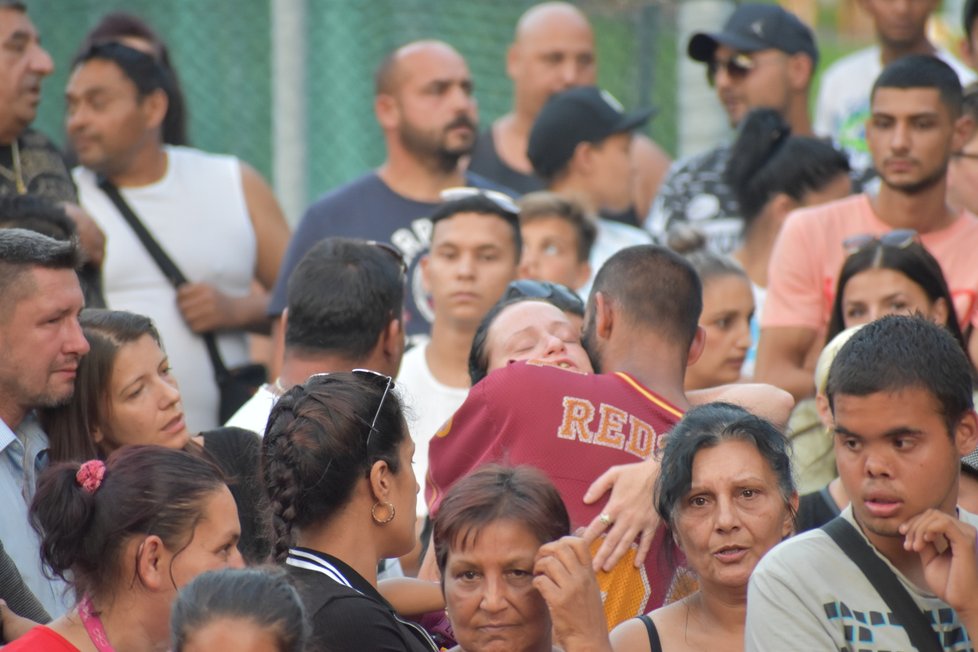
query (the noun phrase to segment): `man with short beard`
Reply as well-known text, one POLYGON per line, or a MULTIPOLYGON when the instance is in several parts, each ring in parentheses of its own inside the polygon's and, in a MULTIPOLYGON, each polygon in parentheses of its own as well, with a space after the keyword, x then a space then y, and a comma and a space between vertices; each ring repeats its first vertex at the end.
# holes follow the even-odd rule
POLYGON ((798 399, 814 395, 813 364, 823 344, 838 274, 845 257, 879 238, 884 244, 901 248, 917 238, 941 264, 963 329, 974 322, 978 284, 978 266, 974 265, 974 253, 978 248, 978 218, 968 212, 954 210, 946 202, 947 172, 950 156, 961 149, 972 131, 971 119, 962 115, 962 89, 955 71, 940 59, 927 55, 910 55, 889 65, 876 80, 871 96, 871 114, 866 126, 866 138, 882 183, 877 195, 863 194, 791 213, 784 225, 771 255, 768 292, 762 321, 755 379, 772 383, 792 393, 798 399))
POLYGON ((409 266, 406 331, 409 336, 429 333, 433 313, 421 283, 418 261, 429 246, 431 227, 429 216, 440 203, 441 190, 466 185, 499 189, 490 182, 462 170, 459 160, 471 151, 476 137, 477 115, 471 76, 463 57, 447 43, 429 40, 409 43, 393 51, 381 63, 376 71, 374 111, 384 136, 388 156, 379 168, 331 191, 314 203, 306 212, 289 245, 269 308, 270 315, 277 316, 285 309, 287 283, 292 270, 315 243, 327 236, 352 237, 391 243, 400 251, 409 266))
POLYGON ((85 302, 75 270, 81 261, 74 241, 59 241, 32 231, 0 228, 0 501, 3 516, 0 520, 0 540, 29 588, 52 616, 57 617, 67 609, 64 583, 45 577, 40 564, 40 542, 28 519, 28 508, 33 497, 37 475, 44 465, 49 441, 34 414, 34 409, 59 405, 72 396, 78 361, 90 349, 77 318, 85 302))

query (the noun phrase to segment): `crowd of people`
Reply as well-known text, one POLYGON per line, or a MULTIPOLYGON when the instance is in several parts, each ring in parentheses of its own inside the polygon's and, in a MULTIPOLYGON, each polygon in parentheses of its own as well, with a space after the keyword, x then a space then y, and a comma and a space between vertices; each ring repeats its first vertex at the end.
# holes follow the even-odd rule
MULTIPOLYGON (((973 70, 928 40, 926 23, 938 0, 859 0, 875 23, 879 45, 836 62, 824 74, 814 117, 808 107, 819 51, 812 29, 778 4, 739 3, 723 26, 688 37, 687 56, 703 66, 735 132, 705 152, 674 162, 639 130, 654 116, 650 109, 627 110, 597 83, 596 39, 586 14, 564 1, 534 5, 518 20, 505 65, 513 84, 513 109, 480 132, 472 81, 465 60, 452 45, 431 39, 403 44, 377 63, 373 108, 387 148, 384 163, 312 203, 292 234, 270 187, 248 163, 188 145, 186 103, 166 42, 135 15, 111 13, 82 39, 65 90, 67 153, 31 127, 51 60, 22 2, 0 0, 0 616, 0 644, 9 649, 61 652, 429 650, 547 652, 726 650, 973 650, 978 622, 978 427, 973 398, 978 356, 978 192, 978 91, 973 70), (268 335, 267 351, 249 344, 251 335, 268 335)), ((969 65, 978 65, 978 0, 963 7, 969 65)))

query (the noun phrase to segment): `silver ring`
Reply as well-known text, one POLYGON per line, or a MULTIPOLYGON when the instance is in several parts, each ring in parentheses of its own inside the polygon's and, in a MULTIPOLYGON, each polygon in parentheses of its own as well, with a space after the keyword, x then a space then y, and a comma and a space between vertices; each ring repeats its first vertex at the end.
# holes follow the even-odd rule
POLYGON ((599 516, 599 520, 602 524, 606 526, 610 526, 613 522, 613 518, 609 513, 605 512, 599 516))

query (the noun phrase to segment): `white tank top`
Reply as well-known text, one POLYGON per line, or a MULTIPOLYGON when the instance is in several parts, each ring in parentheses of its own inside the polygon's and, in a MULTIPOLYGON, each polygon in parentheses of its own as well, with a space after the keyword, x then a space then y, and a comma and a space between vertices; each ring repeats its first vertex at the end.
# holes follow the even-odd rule
MULTIPOLYGON (((161 181, 145 186, 121 189, 121 194, 153 236, 191 282, 208 282, 229 296, 247 296, 256 266, 256 239, 244 197, 239 162, 235 157, 205 153, 192 148, 167 146, 167 171, 161 181)), ((73 171, 81 203, 106 234, 106 253, 103 268, 105 296, 109 307, 149 315, 159 331, 180 387, 186 421, 192 433, 218 426, 218 392, 203 340, 189 329, 177 308, 175 291, 110 200, 98 187, 93 171, 79 167, 73 171)), ((219 347, 226 366, 232 367, 245 363, 249 356, 244 332, 231 332, 218 336, 219 347)))

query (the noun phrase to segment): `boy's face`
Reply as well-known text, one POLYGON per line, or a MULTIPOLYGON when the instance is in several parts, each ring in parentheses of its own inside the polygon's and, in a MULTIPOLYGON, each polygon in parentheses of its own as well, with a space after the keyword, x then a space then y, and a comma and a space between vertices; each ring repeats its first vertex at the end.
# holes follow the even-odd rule
POLYGON ((587 260, 581 261, 579 257, 579 234, 570 222, 559 216, 537 218, 521 224, 523 251, 519 274, 523 278, 558 283, 575 290, 583 286, 590 276, 590 266, 587 260))
POLYGON ((903 538, 898 529, 901 524, 929 508, 935 508, 953 514, 957 497, 960 457, 975 449, 978 438, 975 413, 971 411, 964 415, 950 434, 937 399, 931 392, 920 388, 906 388, 895 392, 880 392, 864 396, 838 394, 834 397, 835 451, 839 475, 852 503, 854 516, 872 543, 883 551, 902 545, 903 538))

